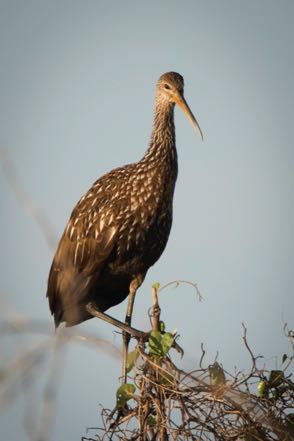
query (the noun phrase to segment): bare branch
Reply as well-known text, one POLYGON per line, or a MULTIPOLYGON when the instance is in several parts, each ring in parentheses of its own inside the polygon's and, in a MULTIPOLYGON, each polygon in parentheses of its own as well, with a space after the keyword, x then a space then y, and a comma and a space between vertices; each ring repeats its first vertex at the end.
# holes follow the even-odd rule
POLYGON ((14 193, 19 203, 28 214, 35 220, 37 224, 44 236, 50 249, 54 250, 55 249, 58 238, 54 228, 50 220, 47 215, 32 199, 29 195, 24 188, 24 186, 21 182, 10 157, 6 149, 2 147, 0 149, 0 163, 2 167, 3 172, 8 184, 14 193))

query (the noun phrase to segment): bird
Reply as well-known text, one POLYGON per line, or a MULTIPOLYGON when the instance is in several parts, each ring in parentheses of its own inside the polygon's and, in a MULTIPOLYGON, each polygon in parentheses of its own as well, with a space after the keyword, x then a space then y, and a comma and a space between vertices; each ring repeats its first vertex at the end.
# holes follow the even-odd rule
MULTIPOLYGON (((130 327, 135 294, 143 282, 148 270, 161 256, 167 244, 172 224, 174 191, 178 172, 178 163, 175 137, 174 108, 178 104, 203 141, 203 135, 199 125, 184 97, 184 78, 177 72, 167 72, 160 76, 156 86, 153 126, 149 145, 142 159, 137 162, 116 168, 99 178, 75 206, 60 240, 49 272, 47 294, 51 313, 54 317, 55 328, 65 321, 65 326, 74 326, 94 317, 86 305, 93 304, 100 317, 115 324, 116 320, 104 312, 129 297, 125 324, 130 327)), ((124 355, 126 354, 129 337, 125 335, 124 355)))

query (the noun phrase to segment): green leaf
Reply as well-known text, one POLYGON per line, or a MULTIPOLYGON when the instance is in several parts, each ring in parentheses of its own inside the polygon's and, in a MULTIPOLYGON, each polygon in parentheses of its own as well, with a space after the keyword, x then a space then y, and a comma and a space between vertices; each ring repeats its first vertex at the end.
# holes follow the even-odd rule
POLYGON ((157 422, 155 417, 151 415, 150 414, 147 418, 147 423, 149 427, 153 427, 156 426, 157 422))
POLYGON ((267 396, 267 383, 264 379, 260 380, 257 387, 258 395, 259 398, 263 398, 266 394, 267 396))
POLYGON ((169 351, 171 348, 174 341, 174 337, 171 333, 165 332, 167 333, 162 334, 162 345, 163 355, 166 355, 169 351))
POLYGON ((209 366, 209 373, 212 386, 220 386, 224 384, 225 384, 226 380, 225 379, 225 375, 223 370, 221 366, 216 362, 213 365, 209 366))
POLYGON ((128 353, 127 360, 127 373, 129 373, 133 368, 137 360, 140 355, 140 353, 138 349, 136 347, 134 350, 128 353))
POLYGON ((284 380, 284 372, 280 370, 273 370, 270 372, 269 381, 269 387, 272 388, 276 388, 282 384, 284 380))
POLYGON ((152 331, 149 336, 148 345, 149 354, 158 357, 164 357, 169 351, 172 345, 174 340, 174 336, 170 333, 165 333, 163 334, 159 331, 152 331))
POLYGON ((163 333, 165 332, 165 323, 162 321, 160 321, 159 324, 160 332, 163 333))
POLYGON ((154 356, 161 357, 162 355, 161 337, 161 333, 158 331, 152 331, 149 336, 148 342, 148 346, 149 354, 154 356))
POLYGON ((116 393, 116 403, 118 408, 124 408, 127 402, 128 401, 133 398, 135 390, 136 390, 135 386, 132 384, 122 384, 118 389, 116 393))
POLYGON ((152 288, 156 289, 157 291, 160 287, 160 283, 159 282, 155 282, 152 286, 152 288))

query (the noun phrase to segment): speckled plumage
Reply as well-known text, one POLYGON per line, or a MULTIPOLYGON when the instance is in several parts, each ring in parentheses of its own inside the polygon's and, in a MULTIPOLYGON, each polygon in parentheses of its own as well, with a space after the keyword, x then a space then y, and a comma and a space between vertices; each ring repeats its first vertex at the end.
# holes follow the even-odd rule
POLYGON ((138 162, 114 169, 97 180, 90 189, 79 201, 73 211, 60 241, 50 270, 47 294, 51 311, 54 316, 56 326, 65 321, 67 326, 72 326, 92 317, 84 308, 89 301, 94 302, 99 311, 104 311, 122 301, 128 296, 131 282, 136 278, 142 282, 148 270, 160 257, 167 243, 172 223, 172 203, 177 174, 177 155, 175 142, 174 113, 175 102, 171 99, 167 87, 183 94, 183 79, 179 74, 171 72, 161 76, 157 84, 157 88, 153 129, 148 149, 142 159, 138 162))

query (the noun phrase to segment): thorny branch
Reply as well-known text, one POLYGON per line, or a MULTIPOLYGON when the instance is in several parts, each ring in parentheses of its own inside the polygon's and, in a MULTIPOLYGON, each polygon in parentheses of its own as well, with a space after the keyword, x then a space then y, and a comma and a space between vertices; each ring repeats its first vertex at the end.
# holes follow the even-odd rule
MULTIPOLYGON (((102 410, 103 427, 91 430, 96 434, 90 438, 84 437, 84 441, 117 440, 136 440, 149 441, 153 440, 242 441, 293 441, 294 431, 294 384, 286 371, 294 357, 294 334, 285 327, 285 334, 290 343, 291 352, 284 361, 285 367, 283 371, 273 371, 266 373, 265 369, 259 370, 256 363, 258 357, 254 356, 247 339, 247 330, 244 325, 243 342, 252 362, 250 371, 245 375, 241 372, 230 376, 216 361, 213 365, 205 366, 205 352, 203 344, 200 367, 192 372, 186 372, 175 365, 169 353, 163 356, 155 356, 150 350, 149 343, 137 345, 138 357, 133 367, 132 382, 137 389, 124 408, 120 410, 120 416, 106 409, 102 410), (257 394, 257 388, 264 381, 265 388, 263 393, 257 394)), ((0 400, 3 405, 8 405, 17 394, 16 377, 29 378, 44 360, 44 355, 49 351, 55 354, 49 374, 43 402, 43 415, 38 428, 30 429, 32 433, 38 431, 37 441, 48 440, 53 417, 56 394, 56 379, 60 370, 60 349, 70 342, 77 342, 89 344, 98 349, 104 348, 119 357, 121 352, 108 342, 102 341, 92 336, 81 336, 72 330, 66 329, 59 335, 52 336, 49 325, 40 322, 19 320, 2 322, 0 329, 0 338, 38 332, 49 336, 47 340, 35 345, 32 349, 13 361, 0 371, 0 400), (52 344, 56 351, 52 352, 52 344)), ((160 320, 160 311, 157 294, 153 289, 154 305, 150 313, 154 331, 164 336, 165 331, 160 320)))
MULTIPOLYGON (((256 359, 247 341, 247 330, 244 325, 243 341, 252 361, 251 369, 245 376, 241 371, 234 375, 229 374, 216 362, 212 365, 204 367, 205 351, 202 344, 202 354, 199 368, 192 372, 186 372, 178 368, 172 361, 170 355, 154 356, 147 345, 138 345, 136 349, 139 355, 133 369, 132 380, 136 390, 124 408, 116 408, 117 414, 107 409, 102 410, 103 427, 94 429, 96 435, 90 438, 84 437, 83 441, 117 440, 164 441, 168 440, 227 441, 290 441, 294 439, 294 393, 294 384, 286 374, 286 369, 282 371, 271 371, 266 380, 265 373, 257 368, 256 359), (265 380, 266 386, 264 393, 256 391, 265 380)), ((153 300, 152 317, 153 331, 159 331, 160 315, 156 286, 153 286, 153 300)), ((294 334, 286 331, 293 352, 294 346, 294 334)), ((292 361, 294 354, 286 358, 292 361)))

